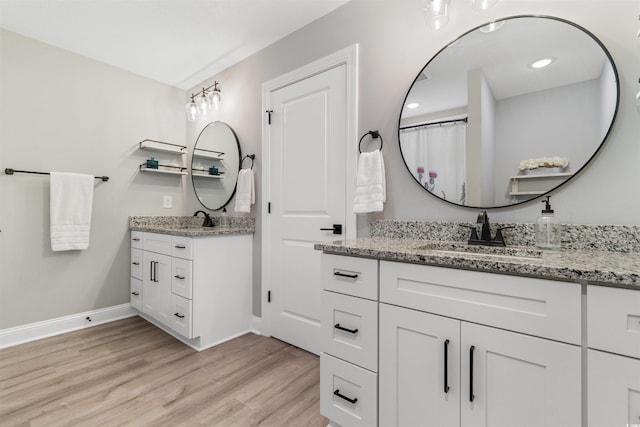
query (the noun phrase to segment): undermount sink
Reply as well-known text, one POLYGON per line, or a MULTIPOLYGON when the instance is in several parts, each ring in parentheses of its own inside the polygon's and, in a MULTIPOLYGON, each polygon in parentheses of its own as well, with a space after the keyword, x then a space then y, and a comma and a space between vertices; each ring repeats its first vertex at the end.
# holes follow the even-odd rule
POLYGON ((542 251, 534 248, 507 246, 506 247, 494 246, 470 245, 463 242, 434 241, 414 248, 419 251, 426 251, 444 254, 457 255, 463 254, 468 255, 478 255, 501 258, 518 259, 518 260, 529 259, 535 259, 537 260, 542 258, 542 251))

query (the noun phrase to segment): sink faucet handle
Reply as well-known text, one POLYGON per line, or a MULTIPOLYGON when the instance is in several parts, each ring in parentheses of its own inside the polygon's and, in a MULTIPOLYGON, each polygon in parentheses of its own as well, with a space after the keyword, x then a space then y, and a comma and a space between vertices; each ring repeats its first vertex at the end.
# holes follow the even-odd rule
POLYGON ((471 230, 471 234, 469 238, 469 241, 478 241, 477 226, 464 224, 461 224, 461 226, 467 228, 471 230))

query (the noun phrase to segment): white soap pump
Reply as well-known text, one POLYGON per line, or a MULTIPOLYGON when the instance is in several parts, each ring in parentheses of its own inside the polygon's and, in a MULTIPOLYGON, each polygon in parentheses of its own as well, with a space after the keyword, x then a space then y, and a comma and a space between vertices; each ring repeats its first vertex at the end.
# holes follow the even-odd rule
POLYGON ((546 200, 541 201, 545 204, 545 209, 541 210, 541 215, 537 220, 535 231, 536 246, 540 249, 547 250, 560 250, 561 246, 561 225, 554 216, 554 212, 551 208, 550 201, 550 196, 546 196, 546 200))

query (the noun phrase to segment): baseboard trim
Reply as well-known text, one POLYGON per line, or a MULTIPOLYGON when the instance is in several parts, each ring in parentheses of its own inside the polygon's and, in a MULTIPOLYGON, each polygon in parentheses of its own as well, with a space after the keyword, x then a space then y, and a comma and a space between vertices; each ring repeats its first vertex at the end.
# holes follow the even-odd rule
POLYGON ((108 307, 34 323, 6 329, 0 331, 0 349, 17 345, 69 332, 94 326, 121 319, 137 315, 139 313, 128 303, 119 305, 108 307))
POLYGON ((251 321, 251 332, 257 335, 262 335, 262 318, 257 316, 252 316, 251 321))

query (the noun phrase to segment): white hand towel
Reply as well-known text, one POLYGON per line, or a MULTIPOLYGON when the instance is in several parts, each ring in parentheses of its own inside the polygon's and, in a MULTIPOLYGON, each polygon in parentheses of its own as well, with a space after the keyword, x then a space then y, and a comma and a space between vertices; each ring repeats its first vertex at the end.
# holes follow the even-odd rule
POLYGON ((50 178, 50 225, 51 247, 53 251, 76 250, 87 249, 89 245, 90 227, 94 181, 94 176, 70 173, 58 173, 52 172, 50 178))
POLYGON ((255 203, 254 173, 252 169, 241 169, 238 174, 238 178, 237 182, 235 210, 237 212, 250 213, 251 205, 255 203))
POLYGON ((357 213, 379 212, 383 211, 383 204, 386 200, 386 188, 384 163, 381 150, 377 150, 372 152, 364 152, 359 155, 356 188, 353 212, 357 213))

